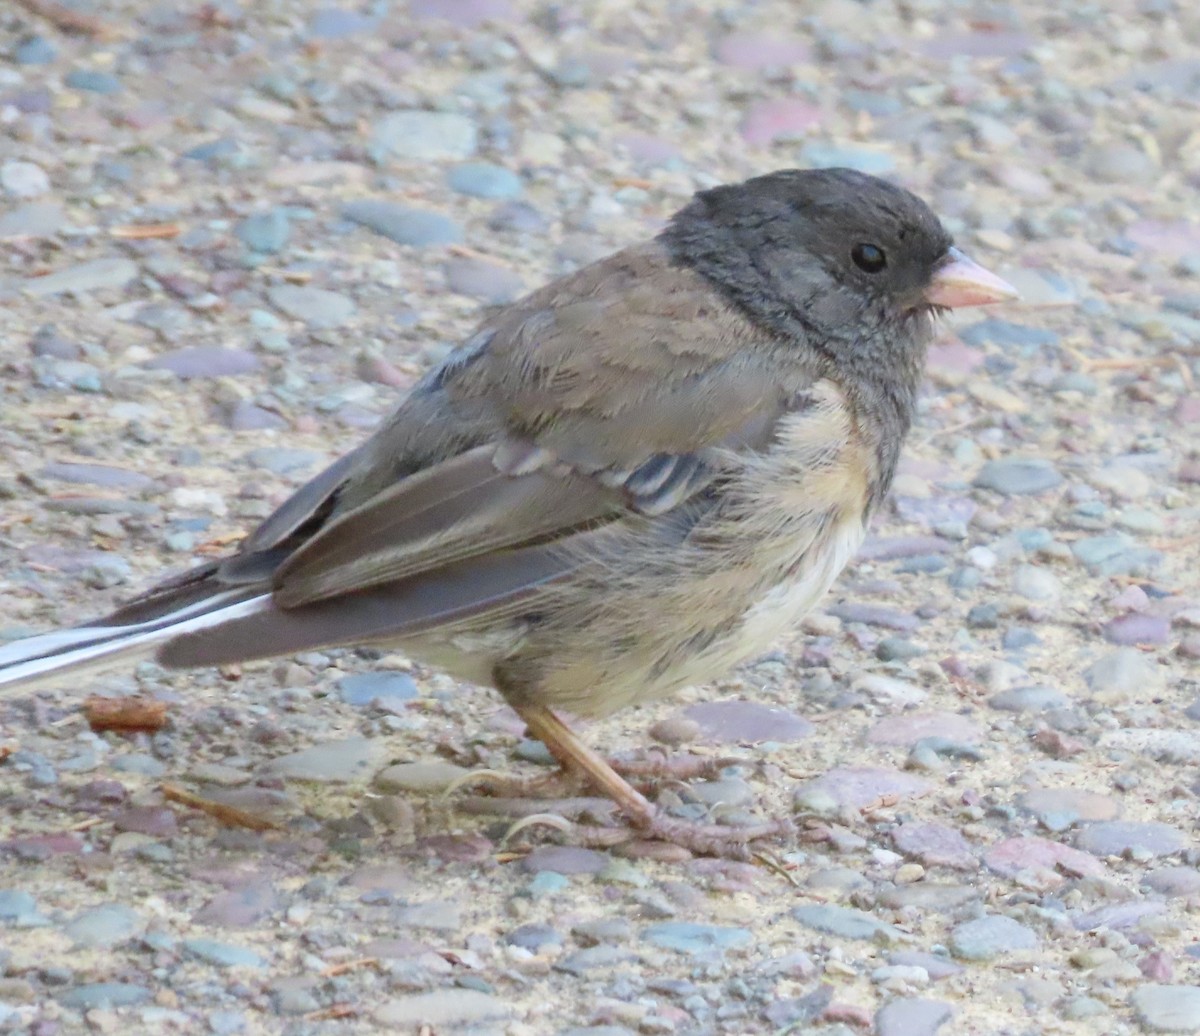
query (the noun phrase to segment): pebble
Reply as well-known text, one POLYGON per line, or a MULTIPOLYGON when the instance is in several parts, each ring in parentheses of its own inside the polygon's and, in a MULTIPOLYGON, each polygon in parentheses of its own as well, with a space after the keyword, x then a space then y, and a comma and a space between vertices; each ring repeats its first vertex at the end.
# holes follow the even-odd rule
POLYGON ((360 782, 368 779, 385 754, 385 748, 381 743, 362 737, 352 737, 317 744, 305 749, 272 759, 261 768, 263 775, 314 783, 335 783, 360 782))
POLYGON ((1155 1033, 1194 1033, 1200 1030, 1200 986, 1147 984, 1134 989, 1129 1002, 1145 1031, 1155 1033))
POLYGON ((305 285, 281 284, 270 289, 267 296, 273 305, 288 316, 305 324, 312 330, 327 330, 343 326, 355 316, 357 307, 353 299, 345 294, 305 285))
POLYGON ((527 855, 522 862, 524 869, 535 874, 544 871, 565 875, 596 874, 602 872, 609 863, 610 857, 594 850, 569 846, 540 846, 527 855))
POLYGON ((461 226, 448 216, 434 211, 383 201, 370 199, 349 202, 342 206, 341 213, 344 218, 367 228, 399 244, 420 247, 454 244, 461 242, 464 236, 461 226))
POLYGON ((392 158, 403 163, 417 164, 441 160, 466 159, 475 153, 478 141, 478 130, 474 121, 467 116, 458 113, 417 110, 400 110, 389 114, 378 120, 372 130, 368 150, 372 160, 382 163, 392 158))
POLYGON ((880 148, 864 145, 835 144, 809 140, 800 150, 799 157, 801 165, 813 168, 851 168, 871 175, 886 176, 897 169, 897 161, 894 155, 880 148))
POLYGON ((194 346, 175 350, 158 357, 147 364, 150 368, 170 371, 182 380, 235 376, 256 371, 261 367, 260 360, 253 354, 243 350, 218 346, 194 346))
POLYGON ((1119 803, 1110 796, 1076 788, 1034 788, 1018 797, 1017 803, 1020 808, 1034 814, 1042 825, 1052 831, 1064 830, 1082 821, 1104 821, 1116 818, 1120 811, 1119 803))
POLYGON ((986 463, 974 480, 974 486, 993 490, 1005 496, 1027 495, 1043 493, 1058 487, 1063 481, 1062 476, 1050 462, 1041 459, 1011 457, 986 463))
POLYGON ((1053 688, 1042 686, 1026 686, 1003 691, 990 697, 987 702, 993 709, 1016 713, 1037 712, 1068 707, 1071 703, 1068 696, 1053 688))
POLYGON ((111 465, 79 462, 53 462, 44 466, 40 471, 41 477, 77 484, 92 485, 122 490, 131 494, 147 490, 155 485, 154 479, 142 473, 111 465))
POLYGON ((222 927, 242 928, 255 926, 278 910, 280 905, 279 895, 273 883, 265 879, 249 877, 235 886, 219 893, 199 910, 192 919, 194 923, 222 927))
POLYGON ((641 935, 643 941, 657 947, 691 955, 701 954, 714 950, 721 951, 745 946, 751 942, 753 934, 747 929, 743 928, 681 922, 664 922, 645 927, 641 935))
POLYGON ((831 904, 807 904, 791 910, 792 916, 801 923, 819 932, 844 938, 860 940, 866 939, 893 942, 901 940, 900 932, 894 927, 863 911, 831 904))
POLYGON ((51 182, 45 171, 34 162, 11 160, 0 165, 0 188, 11 197, 21 199, 35 198, 48 193, 51 189, 51 182))
POLYGON ((978 861, 969 844, 957 829, 937 822, 915 822, 902 824, 892 831, 892 840, 896 849, 907 856, 915 857, 926 866, 941 866, 963 870, 975 870, 978 866, 978 861))
POLYGON ((121 92, 122 88, 122 83, 115 75, 101 71, 80 69, 76 69, 68 73, 64 78, 64 84, 70 88, 75 90, 109 96, 121 92))
POLYGON ((700 737, 709 742, 719 744, 751 744, 765 742, 793 743, 812 735, 814 728, 811 723, 798 715, 777 707, 742 701, 715 701, 698 703, 683 710, 683 717, 698 725, 700 737))
POLYGON ((1153 659, 1132 647, 1122 647, 1100 657, 1083 671, 1084 680, 1094 699, 1107 704, 1115 704, 1138 698, 1151 698, 1163 692, 1166 685, 1165 675, 1153 659))
POLYGON ((222 968, 246 967, 253 968, 265 967, 265 962, 260 955, 248 949, 205 938, 191 938, 183 941, 183 948, 191 957, 222 968))
POLYGON ((13 53, 13 59, 18 65, 33 66, 49 64, 56 60, 58 54, 57 50, 51 42, 44 37, 35 35, 27 37, 19 42, 13 53))
POLYGON ((26 892, 12 889, 0 889, 0 921, 14 923, 23 927, 27 926, 40 916, 38 911, 37 904, 33 896, 26 892))
POLYGON ((1098 877, 1104 873, 1104 865, 1087 853, 1055 841, 1035 836, 1020 836, 999 841, 988 847, 983 854, 983 862, 987 868, 1006 877, 1033 882, 1039 887, 1053 888, 1062 883, 1065 875, 1098 877))
POLYGON ((86 1012, 101 1008, 116 1008, 134 1006, 145 1002, 151 998, 151 990, 138 984, 115 982, 100 982, 73 987, 56 997, 60 1005, 72 1009, 86 1012))
POLYGON ((512 199, 521 193, 522 186, 520 178, 510 170, 490 163, 476 162, 456 166, 449 171, 447 181, 450 187, 458 193, 474 197, 490 199, 512 199))
POLYGON ((51 237, 63 229, 66 223, 66 215, 61 205, 52 201, 36 201, 20 205, 0 214, 0 240, 28 237, 36 238, 51 237))
POLYGON ((338 693, 342 700, 348 704, 360 707, 381 703, 393 711, 402 703, 416 699, 419 695, 419 691, 411 676, 403 672, 372 672, 355 674, 341 678, 337 684, 338 693))
POLYGON ((381 771, 374 779, 374 785, 378 790, 389 793, 413 792, 423 794, 430 794, 444 791, 457 780, 469 774, 469 770, 444 761, 429 760, 427 761, 396 764, 381 771))
POLYGON ((1171 898, 1192 896, 1200 893, 1200 870, 1189 867, 1177 866, 1165 866, 1149 872, 1144 877, 1144 883, 1158 893, 1171 898))
POLYGON ((1021 565, 1013 572, 1013 591, 1030 601, 1055 601, 1062 595, 1062 583, 1055 574, 1040 566, 1034 565, 1021 565))
POLYGON ((954 1009, 949 1003, 919 998, 898 998, 889 1002, 877 1011, 874 1020, 876 1036, 932 1036, 954 1016, 954 1009))
POLYGON ((798 98, 783 97, 756 101, 746 111, 741 121, 740 132, 744 141, 753 146, 765 147, 778 141, 800 139, 820 124, 822 112, 818 106, 798 98))
POLYGON ((44 297, 62 294, 79 294, 96 290, 124 288, 139 276, 138 266, 132 260, 121 258, 103 258, 87 261, 55 271, 44 276, 25 280, 23 287, 24 293, 37 297, 44 297))
POLYGON ((378 1025, 399 1031, 413 1031, 422 1026, 447 1027, 503 1019, 511 1010, 504 1000, 482 991, 460 988, 447 988, 395 998, 384 1003, 372 1012, 372 1017, 378 1025))
POLYGON ((74 943, 77 948, 95 948, 112 946, 134 937, 144 927, 139 915, 129 907, 118 903, 110 903, 95 907, 81 913, 63 927, 63 931, 74 943))
POLYGON ((909 746, 926 738, 941 737, 970 744, 980 742, 982 733, 976 723, 964 716, 954 713, 934 711, 930 712, 908 712, 883 718, 867 732, 867 742, 871 744, 909 746))
POLYGON ((1188 843, 1188 838, 1181 830, 1165 823, 1156 821, 1137 822, 1113 820, 1088 824, 1081 828, 1076 838, 1076 843, 1080 848, 1097 856, 1119 856, 1129 853, 1137 853, 1146 858, 1173 854, 1182 850, 1188 843))
POLYGON ((796 806, 818 813, 846 810, 858 811, 885 798, 902 799, 924 795, 933 788, 931 783, 923 778, 897 770, 867 767, 848 767, 832 769, 820 777, 800 785, 795 792, 796 806))
POLYGON ((990 915, 974 920, 965 922, 954 927, 949 935, 949 945, 953 953, 961 959, 973 961, 987 961, 1007 953, 1038 948, 1038 938, 1032 930, 1009 917, 1001 915, 990 915))
POLYGON ((236 228, 235 233, 238 238, 250 251, 267 255, 274 255, 284 250, 291 236, 291 227, 287 209, 276 207, 264 212, 255 214, 241 221, 236 228))
POLYGON ((929 980, 936 981, 961 973, 964 967, 948 957, 933 954, 918 950, 903 950, 890 953, 887 959, 890 965, 904 967, 918 967, 925 972, 929 980))
POLYGON ((512 301, 524 293, 524 280, 517 271, 490 260, 467 256, 456 256, 447 261, 444 268, 447 286, 453 291, 482 300, 490 304, 498 304, 512 301))

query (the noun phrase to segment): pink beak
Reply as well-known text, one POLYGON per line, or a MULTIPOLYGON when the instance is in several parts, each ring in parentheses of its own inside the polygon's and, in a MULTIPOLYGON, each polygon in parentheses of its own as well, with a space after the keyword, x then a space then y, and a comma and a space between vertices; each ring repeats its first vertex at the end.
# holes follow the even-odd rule
POLYGON ((1019 294, 1013 286, 970 259, 957 248, 951 247, 948 251, 945 259, 939 264, 925 293, 925 299, 930 304, 948 308, 958 308, 990 304, 1017 299, 1019 294))

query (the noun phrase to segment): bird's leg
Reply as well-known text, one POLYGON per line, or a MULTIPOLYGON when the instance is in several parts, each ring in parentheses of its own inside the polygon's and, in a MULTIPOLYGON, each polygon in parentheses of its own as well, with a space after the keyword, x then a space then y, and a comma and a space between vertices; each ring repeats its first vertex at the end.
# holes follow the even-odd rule
POLYGON ((530 734, 542 742, 567 773, 583 775, 593 788, 612 800, 631 823, 633 829, 624 839, 611 828, 575 827, 576 840, 586 844, 608 846, 635 839, 669 842, 698 854, 745 859, 750 855, 747 844, 758 839, 786 834, 792 827, 787 821, 743 827, 701 824, 666 816, 633 787, 604 759, 584 743, 567 725, 545 706, 521 703, 513 705, 525 722, 530 734))

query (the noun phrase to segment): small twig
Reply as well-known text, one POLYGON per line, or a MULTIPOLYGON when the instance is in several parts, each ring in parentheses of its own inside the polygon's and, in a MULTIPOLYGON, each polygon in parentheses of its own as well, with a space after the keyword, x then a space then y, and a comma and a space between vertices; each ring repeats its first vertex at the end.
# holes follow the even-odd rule
POLYGON ((795 875, 788 871, 784 865, 772 855, 764 851, 758 851, 753 854, 753 858, 769 870, 781 877, 793 886, 799 888, 801 884, 795 875))
POLYGON ((316 1021, 323 1020, 336 1020, 355 1017, 359 1014, 359 1007, 350 1003, 337 1003, 304 1015, 304 1019, 316 1021))
POLYGON ((331 965, 320 973, 323 978, 336 977, 362 967, 379 965, 379 959, 375 957, 363 957, 331 965))
POLYGON ((104 39, 112 38, 116 35, 115 31, 98 18, 73 9, 57 0, 15 0, 18 4, 34 15, 45 19, 59 29, 65 32, 82 34, 104 39))
POLYGON ((176 785, 165 783, 159 787, 165 799, 191 807, 209 815, 231 826, 236 826, 258 831, 271 830, 278 830, 280 826, 271 820, 257 816, 239 808, 198 796, 176 785))
POLYGON ((168 222, 164 223, 136 224, 125 224, 112 227, 109 233, 116 238, 126 240, 142 240, 172 238, 180 235, 182 228, 178 223, 168 222))
POLYGON ((154 732, 163 728, 166 723, 167 703, 138 697, 110 698, 91 696, 84 702, 83 710, 90 728, 94 731, 154 732))

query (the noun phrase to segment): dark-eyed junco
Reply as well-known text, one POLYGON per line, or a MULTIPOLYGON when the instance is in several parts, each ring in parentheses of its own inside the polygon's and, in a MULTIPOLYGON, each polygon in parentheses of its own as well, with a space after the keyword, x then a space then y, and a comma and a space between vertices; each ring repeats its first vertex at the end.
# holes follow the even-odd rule
POLYGON ((421 381, 371 438, 302 487, 227 557, 163 584, 92 626, 32 638, 0 648, 0 686, 12 686, 123 656, 149 654, 168 667, 211 666, 336 645, 387 644, 466 680, 495 687, 562 764, 613 798, 639 832, 712 852, 770 829, 703 828, 664 816, 562 723, 553 708, 593 717, 704 681, 764 649, 819 601, 863 539, 867 520, 888 490, 914 411, 926 351, 939 309, 1002 301, 1016 292, 960 253, 927 205, 900 187, 852 170, 786 170, 700 193, 655 237, 562 278, 499 312, 421 381))

